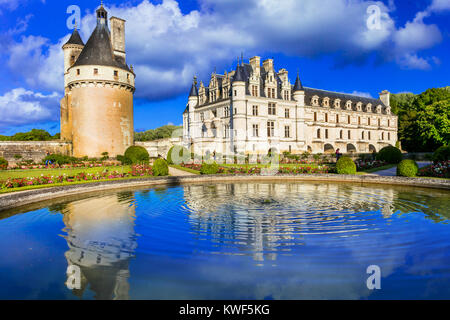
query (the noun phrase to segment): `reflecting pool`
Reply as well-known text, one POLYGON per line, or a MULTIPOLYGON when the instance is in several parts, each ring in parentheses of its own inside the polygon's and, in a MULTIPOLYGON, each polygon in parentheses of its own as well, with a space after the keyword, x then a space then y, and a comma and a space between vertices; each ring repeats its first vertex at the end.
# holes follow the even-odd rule
POLYGON ((0 299, 450 299, 450 191, 373 185, 321 183, 265 183, 195 184, 99 193, 76 198, 66 198, 12 210, 0 212, 0 299), (374 265, 381 269, 380 289, 369 289, 367 268, 374 265))

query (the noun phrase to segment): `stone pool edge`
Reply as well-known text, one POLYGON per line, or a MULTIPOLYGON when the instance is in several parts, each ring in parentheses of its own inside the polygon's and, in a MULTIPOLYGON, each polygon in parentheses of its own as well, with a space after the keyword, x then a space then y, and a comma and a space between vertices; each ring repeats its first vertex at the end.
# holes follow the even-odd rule
POLYGON ((253 175, 216 175, 200 176, 164 177, 123 180, 108 181, 77 185, 54 187, 9 193, 0 195, 0 211, 47 200, 68 196, 108 190, 164 185, 205 182, 247 182, 270 181, 284 182, 289 181, 309 181, 332 182, 344 182, 366 184, 381 184, 398 185, 442 189, 450 190, 450 180, 419 178, 389 177, 364 175, 347 175, 325 174, 303 174, 301 175, 277 175, 273 176, 253 175))

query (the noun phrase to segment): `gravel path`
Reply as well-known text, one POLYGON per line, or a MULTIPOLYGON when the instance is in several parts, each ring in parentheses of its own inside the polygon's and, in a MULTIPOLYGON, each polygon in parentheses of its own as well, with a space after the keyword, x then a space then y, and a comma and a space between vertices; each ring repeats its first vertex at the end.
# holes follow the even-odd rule
MULTIPOLYGON (((372 175, 383 176, 396 176, 396 172, 397 168, 396 166, 386 170, 382 170, 377 172, 373 172, 372 175)), ((420 169, 421 168, 426 166, 432 163, 430 162, 424 161, 422 162, 417 162, 417 163, 420 169)))

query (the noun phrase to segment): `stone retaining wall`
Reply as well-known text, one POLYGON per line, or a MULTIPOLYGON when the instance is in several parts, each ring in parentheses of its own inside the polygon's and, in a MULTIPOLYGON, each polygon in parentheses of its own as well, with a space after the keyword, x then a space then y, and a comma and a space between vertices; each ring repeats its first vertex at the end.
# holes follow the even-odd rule
POLYGON ((141 188, 162 185, 188 183, 220 183, 247 182, 247 183, 264 181, 283 182, 313 181, 330 182, 370 184, 383 184, 430 188, 450 190, 450 180, 418 178, 389 177, 371 176, 324 174, 301 174, 303 175, 250 176, 222 175, 200 176, 170 177, 165 177, 123 180, 109 181, 78 185, 40 189, 11 193, 0 195, 0 211, 13 208, 20 206, 57 198, 108 190, 128 188, 141 188))
POLYGON ((26 160, 32 160, 36 162, 40 162, 46 156, 46 152, 61 154, 66 155, 71 155, 71 145, 72 144, 58 141, 0 141, 0 157, 5 158, 8 162, 12 163, 16 163, 15 155, 22 155, 21 161, 26 160))

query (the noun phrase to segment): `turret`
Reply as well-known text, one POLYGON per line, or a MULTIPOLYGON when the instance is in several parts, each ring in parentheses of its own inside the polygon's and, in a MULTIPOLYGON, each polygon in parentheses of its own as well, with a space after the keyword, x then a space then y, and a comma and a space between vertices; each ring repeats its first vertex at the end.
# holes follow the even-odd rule
POLYGON ((297 73, 297 77, 292 91, 293 93, 293 97, 299 106, 304 106, 305 104, 305 92, 300 79, 299 74, 300 73, 297 73))
POLYGON ((193 114, 194 110, 194 109, 198 104, 198 95, 199 97, 197 86, 197 79, 198 78, 194 77, 193 81, 189 95, 188 101, 189 107, 189 112, 193 114))
POLYGON ((64 53, 64 72, 67 73, 68 69, 75 63, 84 47, 84 42, 83 42, 79 33, 76 27, 75 28, 71 36, 68 41, 64 44, 62 48, 64 53))
POLYGON ((104 8, 102 3, 100 7, 96 10, 97 18, 97 25, 106 25, 107 27, 107 12, 104 8))

